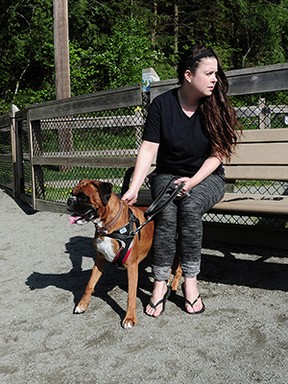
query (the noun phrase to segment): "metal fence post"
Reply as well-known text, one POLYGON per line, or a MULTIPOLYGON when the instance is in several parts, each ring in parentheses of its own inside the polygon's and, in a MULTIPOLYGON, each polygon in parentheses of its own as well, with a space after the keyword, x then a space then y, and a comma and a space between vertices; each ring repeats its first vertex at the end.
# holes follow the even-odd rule
POLYGON ((266 105, 266 101, 265 98, 260 98, 259 101, 258 106, 260 110, 259 119, 259 128, 262 129, 270 129, 271 127, 271 121, 270 114, 271 112, 269 106, 266 105))
MULTIPOLYGON (((143 115, 144 125, 148 114, 148 110, 150 105, 150 90, 151 82, 155 81, 159 81, 160 79, 159 77, 153 68, 142 69, 142 101, 143 115)), ((155 163, 157 159, 154 159, 153 163, 155 163)))
POLYGON ((151 81, 148 77, 146 78, 144 71, 146 70, 143 70, 142 73, 142 110, 144 122, 146 119, 150 103, 150 87, 151 81))
POLYGON ((151 82, 159 81, 160 79, 159 77, 153 68, 147 68, 142 70, 142 100, 143 116, 144 120, 146 119, 148 111, 150 104, 150 90, 151 82))

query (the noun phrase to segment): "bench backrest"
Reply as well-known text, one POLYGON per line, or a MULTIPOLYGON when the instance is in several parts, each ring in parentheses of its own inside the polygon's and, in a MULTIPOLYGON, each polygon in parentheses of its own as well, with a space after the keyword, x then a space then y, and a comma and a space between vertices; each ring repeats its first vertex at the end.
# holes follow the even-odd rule
POLYGON ((257 130, 244 130, 240 142, 234 155, 233 155, 230 163, 225 164, 226 175, 227 179, 275 180, 288 180, 288 129, 285 128, 281 129, 257 130))

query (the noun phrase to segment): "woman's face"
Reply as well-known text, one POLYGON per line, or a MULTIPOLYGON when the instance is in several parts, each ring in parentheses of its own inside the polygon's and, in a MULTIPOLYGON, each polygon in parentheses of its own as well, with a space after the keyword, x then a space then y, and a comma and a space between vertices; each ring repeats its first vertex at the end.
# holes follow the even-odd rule
POLYGON ((200 98, 211 95, 214 89, 215 85, 217 81, 216 74, 217 76, 218 64, 216 57, 205 57, 207 58, 202 58, 195 72, 193 73, 188 70, 185 73, 185 78, 190 85, 191 92, 192 92, 200 98))

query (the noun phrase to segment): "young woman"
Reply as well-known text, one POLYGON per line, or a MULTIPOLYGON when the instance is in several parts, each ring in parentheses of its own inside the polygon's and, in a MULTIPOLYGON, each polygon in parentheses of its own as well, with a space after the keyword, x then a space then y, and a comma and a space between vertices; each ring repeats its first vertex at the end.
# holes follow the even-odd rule
MULTIPOLYGON (((224 194, 225 179, 222 161, 230 158, 237 140, 236 130, 239 126, 234 110, 229 103, 227 98, 228 82, 216 54, 212 49, 201 46, 195 46, 184 53, 179 62, 177 71, 180 87, 168 91, 155 98, 151 104, 145 125, 142 144, 136 162, 135 169, 130 188, 121 199, 133 205, 137 200, 138 192, 156 155, 156 169, 151 178, 152 197, 156 198, 160 192, 170 181, 174 188, 181 182, 185 183, 180 193, 181 196, 155 217, 155 228, 153 246, 153 260, 152 269, 154 280, 153 292, 145 311, 150 316, 157 317, 163 312, 170 290, 167 284, 175 254, 179 255, 184 278, 182 287, 185 300, 185 310, 190 314, 199 314, 204 312, 205 307, 198 290, 197 277, 200 271, 202 239, 202 216, 215 204, 221 200, 224 194)), ((172 187, 167 193, 172 193, 172 187)))

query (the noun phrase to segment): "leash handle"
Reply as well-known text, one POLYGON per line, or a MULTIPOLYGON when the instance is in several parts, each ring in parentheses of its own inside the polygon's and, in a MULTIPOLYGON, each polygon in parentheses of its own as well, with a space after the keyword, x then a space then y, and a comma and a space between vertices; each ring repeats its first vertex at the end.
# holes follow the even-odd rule
POLYGON ((158 213, 164 209, 168 204, 170 204, 182 189, 184 187, 185 183, 183 182, 178 185, 173 192, 169 197, 163 204, 159 206, 159 204, 162 198, 168 189, 171 183, 174 179, 173 178, 161 192, 159 196, 156 199, 148 208, 144 214, 145 218, 151 217, 152 216, 153 217, 158 213))
POLYGON ((161 192, 160 194, 155 200, 148 208, 144 214, 144 217, 147 219, 130 234, 134 236, 139 233, 142 228, 146 225, 161 211, 174 200, 174 199, 182 189, 185 184, 184 182, 180 183, 177 187, 169 197, 163 204, 159 206, 159 203, 162 198, 168 189, 171 183, 171 182, 176 179, 172 179, 161 192))

